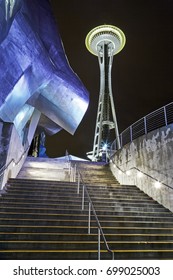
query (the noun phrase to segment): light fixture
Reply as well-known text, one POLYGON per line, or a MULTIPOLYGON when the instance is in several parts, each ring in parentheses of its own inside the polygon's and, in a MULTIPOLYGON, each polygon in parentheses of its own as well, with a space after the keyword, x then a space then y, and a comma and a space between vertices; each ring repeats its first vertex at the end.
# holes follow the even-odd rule
POLYGON ((105 143, 102 148, 104 152, 105 151, 106 151, 108 146, 107 145, 106 143, 105 143))
POLYGON ((140 178, 144 177, 143 176, 143 173, 139 171, 137 173, 137 177, 140 178))
POLYGON ((158 181, 157 180, 154 184, 155 188, 159 188, 158 189, 161 187, 161 183, 158 181))

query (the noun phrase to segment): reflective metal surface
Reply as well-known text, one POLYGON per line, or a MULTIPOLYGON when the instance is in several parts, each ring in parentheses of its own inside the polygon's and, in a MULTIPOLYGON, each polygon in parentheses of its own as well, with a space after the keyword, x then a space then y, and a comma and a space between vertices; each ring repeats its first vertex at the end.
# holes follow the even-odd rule
POLYGON ((89 100, 87 91, 78 77, 70 67, 64 52, 60 36, 57 31, 57 27, 51 11, 50 1, 46 0, 36 0, 32 1, 32 6, 30 0, 0 0, 0 120, 7 122, 13 122, 18 130, 22 129, 30 119, 34 108, 41 112, 40 125, 51 134, 55 133, 62 128, 73 134, 81 121, 87 109, 89 100))

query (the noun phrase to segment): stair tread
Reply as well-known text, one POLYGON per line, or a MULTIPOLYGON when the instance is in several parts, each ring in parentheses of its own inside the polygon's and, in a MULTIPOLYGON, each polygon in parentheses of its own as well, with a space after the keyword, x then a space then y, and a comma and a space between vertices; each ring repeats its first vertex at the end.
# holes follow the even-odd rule
MULTIPOLYGON (((32 250, 34 249, 28 250, 27 249, 21 250, 11 250, 9 249, 5 250, 1 250, 0 248, 0 252, 6 253, 11 252, 25 252, 23 253, 32 252, 63 252, 67 253, 72 252, 72 253, 77 252, 98 252, 98 250, 87 250, 89 249, 82 250, 77 250, 79 249, 73 250, 75 249, 71 250, 66 249, 64 250, 59 250, 55 249, 49 250, 42 249, 44 250, 32 250)), ((127 249, 122 250, 118 249, 119 250, 113 249, 113 252, 173 252, 173 249, 133 249, 135 250, 131 249, 125 250, 127 249)), ((101 250, 101 252, 107 252, 107 250, 101 250)))
MULTIPOLYGON (((61 228, 62 226, 56 225, 25 225, 17 224, 19 225, 7 224, 3 224, 5 225, 0 225, 0 228, 5 228, 3 227, 9 228, 7 227, 18 228, 51 228, 61 228)), ((144 227, 138 226, 140 227, 124 226, 102 226, 103 229, 144 229, 144 227)), ((167 230, 173 230, 173 227, 164 227, 166 228, 160 227, 153 227, 151 228, 145 227, 146 230, 153 230, 158 229, 162 231, 167 230)), ((69 225, 64 225, 63 224, 63 228, 87 228, 88 230, 88 225, 84 226, 84 225, 79 226, 77 225, 73 226, 69 225)), ((91 226, 91 229, 97 228, 97 226, 91 226)))
MULTIPOLYGON (((91 240, 93 241, 78 241, 80 240, 76 241, 71 239, 69 242, 69 240, 63 241, 54 241, 46 240, 42 241, 38 240, 4 240, 0 240, 0 243, 37 243, 56 244, 63 244, 61 243, 68 244, 72 244, 70 243, 79 244, 98 244, 97 240, 95 241, 91 240)), ((133 241, 127 240, 129 241, 125 241, 121 240, 123 241, 109 241, 109 245, 110 243, 113 244, 173 244, 173 240, 155 241, 144 241, 146 240, 140 241, 133 241)), ((105 241, 101 241, 101 244, 105 243, 103 242, 105 241)))

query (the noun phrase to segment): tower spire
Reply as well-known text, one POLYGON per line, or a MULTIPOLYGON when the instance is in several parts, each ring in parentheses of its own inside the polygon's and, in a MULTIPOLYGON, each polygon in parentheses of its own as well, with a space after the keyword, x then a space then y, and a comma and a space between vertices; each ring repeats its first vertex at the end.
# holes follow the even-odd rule
POLYGON ((101 25, 91 30, 86 37, 85 43, 88 50, 94 55, 98 56, 98 58, 100 69, 100 90, 97 113, 94 140, 93 147, 93 151, 87 153, 88 158, 89 158, 93 161, 98 161, 103 158, 103 154, 107 154, 109 148, 110 140, 110 131, 114 130, 117 141, 118 149, 120 148, 120 144, 118 126, 116 116, 112 91, 111 72, 113 60, 113 56, 118 53, 122 50, 125 44, 126 39, 124 33, 118 28, 114 26, 110 25, 101 25))

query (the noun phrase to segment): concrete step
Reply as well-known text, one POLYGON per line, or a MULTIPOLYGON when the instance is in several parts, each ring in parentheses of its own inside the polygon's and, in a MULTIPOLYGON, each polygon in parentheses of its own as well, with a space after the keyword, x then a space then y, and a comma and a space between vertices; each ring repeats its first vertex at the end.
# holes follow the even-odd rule
POLYGON ((112 183, 114 184, 108 185, 100 185, 98 182, 97 186, 95 183, 95 185, 91 185, 87 184, 87 186, 88 190, 101 191, 107 190, 111 191, 123 189, 123 190, 125 189, 131 191, 131 190, 138 191, 141 193, 142 193, 144 192, 140 190, 140 189, 133 185, 123 185, 112 183))
MULTIPOLYGON (((93 233, 89 234, 87 232, 83 233, 67 233, 69 232, 64 233, 60 232, 56 233, 50 232, 52 233, 46 232, 1 232, 0 237, 0 241, 11 240, 13 241, 18 240, 41 241, 60 241, 58 240, 65 241, 73 241, 71 240, 78 241, 97 241, 98 239, 98 235, 97 233, 93 233)), ((106 240, 109 242, 115 241, 124 242, 131 242, 133 241, 138 242, 142 241, 143 242, 157 241, 168 242, 173 242, 173 234, 157 233, 151 233, 153 234, 148 233, 144 233, 140 234, 132 233, 125 234, 119 233, 113 233, 109 234, 105 234, 106 240)))
MULTIPOLYGON (((47 206, 45 205, 51 206, 64 205, 73 205, 73 206, 77 205, 81 207, 82 207, 82 199, 81 197, 75 198, 69 196, 67 197, 60 198, 56 197, 51 199, 46 197, 33 197, 32 199, 32 196, 26 197, 28 196, 20 197, 11 197, 5 196, 7 197, 2 197, 0 200, 0 204, 10 206, 15 204, 15 206, 20 205, 25 206, 26 204, 34 206, 37 205, 41 205, 45 207, 47 206)), ((156 211, 153 209, 155 209, 166 212, 167 211, 169 211, 156 203, 152 203, 152 202, 148 203, 144 201, 141 201, 141 203, 134 202, 118 201, 120 202, 113 200, 114 201, 108 200, 103 202, 99 200, 94 203, 95 210, 96 209, 100 210, 100 206, 102 210, 109 208, 110 211, 112 209, 116 211, 117 208, 120 208, 120 210, 125 209, 128 207, 142 209, 149 209, 152 211, 156 211)), ((87 208, 88 202, 86 199, 85 202, 84 202, 87 208)))
MULTIPOLYGON (((73 193, 64 193, 58 192, 54 193, 50 192, 38 192, 34 193, 30 192, 8 192, 1 194, 0 201, 1 199, 3 200, 7 199, 12 200, 18 199, 19 200, 42 200, 47 199, 48 201, 61 200, 69 200, 73 201, 82 199, 82 195, 81 191, 77 196, 77 192, 73 193)), ((89 194, 93 202, 103 203, 104 204, 114 202, 124 203, 128 204, 141 202, 140 203, 140 204, 144 203, 153 204, 157 204, 157 202, 156 202, 150 198, 144 197, 123 196, 119 196, 109 197, 110 196, 102 197, 89 194)))
POLYGON ((75 196, 76 198, 77 194, 77 190, 75 190, 72 192, 71 192, 68 190, 59 190, 55 191, 47 190, 43 191, 45 190, 40 191, 38 190, 24 190, 24 188, 21 192, 21 190, 8 190, 7 189, 6 194, 12 194, 13 196, 24 195, 29 196, 27 195, 35 196, 39 196, 52 197, 65 195, 70 196, 75 196))
MULTIPOLYGON (((53 220, 62 219, 66 220, 67 219, 80 219, 78 220, 88 219, 88 210, 84 211, 78 212, 78 216, 76 213, 72 213, 74 211, 71 211, 71 213, 61 213, 41 213, 43 212, 37 213, 33 212, 31 213, 23 211, 21 212, 16 212, 18 211, 12 212, 8 211, 8 212, 4 211, 0 211, 0 219, 6 218, 13 219, 21 219, 25 218, 32 219, 48 219, 53 220)), ((126 222, 131 221, 140 222, 156 222, 171 223, 173 222, 173 218, 172 216, 168 216, 162 215, 163 213, 159 213, 162 214, 159 216, 155 216, 155 212, 153 217, 153 215, 144 215, 146 216, 138 215, 125 215, 127 216, 113 214, 115 215, 98 215, 99 220, 102 221, 102 220, 114 222, 115 221, 126 222)), ((94 219, 94 216, 91 211, 91 219, 94 219)))
MULTIPOLYGON (((0 225, 0 233, 3 232, 31 232, 29 233, 37 232, 42 233, 40 232, 55 233, 87 233, 88 231, 88 227, 87 222, 85 226, 78 225, 75 224, 74 226, 67 225, 63 225, 63 227, 60 225, 57 226, 53 225, 42 225, 44 226, 38 225, 28 225, 16 224, 18 225, 8 224, 0 225)), ((173 234, 173 227, 161 227, 157 226, 153 227, 127 226, 115 226, 111 225, 113 226, 103 226, 102 228, 105 234, 117 233, 118 234, 128 234, 132 233, 139 234, 145 233, 156 234, 162 233, 163 234, 173 234)), ((97 232, 97 227, 95 226, 91 226, 91 230, 92 234, 97 232)))
POLYGON ((24 185, 33 186, 46 186, 44 187, 54 186, 52 187, 61 185, 63 186, 70 185, 72 186, 77 184, 75 182, 65 181, 59 181, 53 180, 55 181, 48 180, 42 179, 44 180, 40 180, 29 178, 10 178, 7 183, 7 187, 8 185, 13 186, 17 185, 22 186, 24 183, 24 185))
POLYGON ((31 196, 20 196, 15 197, 11 196, 6 195, 8 196, 3 196, 0 201, 7 203, 14 203, 12 202, 19 203, 36 203, 40 203, 42 204, 46 202, 46 203, 51 204, 66 204, 64 203, 73 204, 80 203, 81 206, 82 197, 73 197, 69 196, 59 197, 52 198, 52 199, 48 197, 39 197, 39 196, 31 198, 33 197, 31 196))
POLYGON ((55 210, 55 211, 59 209, 62 210, 68 209, 70 211, 74 209, 75 210, 81 210, 81 202, 72 203, 72 204, 62 202, 56 203, 51 203, 49 204, 45 202, 47 201, 43 201, 39 203, 34 203, 33 201, 32 205, 30 202, 24 202, 26 203, 20 202, 6 202, 0 201, 0 207, 3 208, 15 208, 13 209, 22 208, 28 208, 28 210, 31 209, 40 209, 55 210))
POLYGON ((103 204, 104 205, 99 205, 95 204, 95 210, 97 211, 101 210, 102 211, 106 210, 118 212, 121 211, 128 212, 138 212, 138 211, 143 213, 152 212, 165 212, 169 213, 169 210, 158 205, 154 206, 147 205, 143 206, 144 205, 138 206, 132 206, 127 204, 126 206, 121 205, 117 206, 119 205, 111 206, 113 205, 108 206, 103 204))
MULTIPOLYGON (((72 240, 66 241, 32 241, 24 240, 20 241, 14 240, 15 241, 12 240, 8 241, 0 241, 0 252, 3 250, 65 250, 76 250, 76 248, 79 250, 86 250, 87 247, 89 251, 90 250, 97 250, 98 248, 98 242, 96 241, 82 241, 80 240, 76 241, 72 240)), ((109 247, 113 250, 135 250, 137 245, 139 250, 173 250, 173 241, 151 241, 147 242, 143 241, 110 241, 109 243, 109 247)), ((101 249, 103 250, 105 249, 105 245, 103 241, 101 241, 101 249)))
POLYGON ((140 192, 137 188, 136 190, 134 189, 130 190, 125 188, 118 189, 120 188, 110 190, 108 189, 102 190, 96 189, 96 191, 93 187, 93 189, 89 189, 89 193, 97 195, 95 194, 97 194, 101 196, 107 195, 111 196, 119 194, 117 195, 124 195, 122 194, 129 195, 141 195, 146 196, 146 194, 144 194, 141 190, 140 192))
POLYGON ((38 185, 40 184, 36 185, 28 184, 22 183, 24 184, 21 184, 7 185, 8 186, 4 189, 11 190, 16 189, 20 190, 24 189, 29 190, 33 190, 31 189, 35 190, 36 189, 45 191, 43 190, 50 190, 54 191, 64 189, 72 190, 72 191, 77 188, 77 184, 72 184, 74 185, 68 184, 64 185, 62 184, 52 185, 48 185, 47 187, 44 185, 38 185))
POLYGON ((150 207, 163 208, 163 206, 158 204, 157 202, 151 200, 149 201, 142 200, 139 202, 136 200, 124 200, 108 199, 105 201, 106 200, 94 199, 93 200, 95 207, 99 206, 108 207, 121 206, 141 207, 150 207))
MULTIPOLYGON (((65 225, 74 226, 72 225, 80 226, 84 226, 89 223, 88 222, 88 218, 89 217, 85 216, 85 219, 73 219, 70 217, 66 217, 62 219, 53 219, 29 218, 6 218, 1 218, 0 223, 0 225, 4 225, 8 224, 13 225, 33 225, 37 224, 39 226, 45 225, 46 226, 52 225, 57 226, 61 225, 61 226, 65 225)), ((104 227, 124 227, 122 226, 129 227, 143 227, 143 228, 147 227, 172 228, 173 226, 173 221, 171 222, 157 221, 159 222, 153 221, 134 221, 136 220, 128 221, 129 222, 125 221, 105 220, 100 219, 101 226, 104 227)), ((96 224, 96 222, 93 216, 91 218, 91 226, 96 224)))
MULTIPOLYGON (((69 201, 58 201, 53 203, 53 202, 49 203, 45 200, 38 202, 30 202, 24 201, 26 202, 10 201, 0 200, 0 207, 3 208, 15 208, 13 209, 22 208, 35 209, 44 208, 42 209, 53 210, 59 210, 57 209, 63 210, 67 209, 70 211, 74 209, 75 210, 81 210, 82 206, 81 205, 81 201, 76 201, 73 203, 69 203, 69 201)), ((146 213, 157 212, 161 213, 162 212, 169 213, 169 210, 160 206, 144 205, 146 206, 140 205, 142 206, 135 206, 125 205, 127 206, 119 205, 112 205, 98 204, 96 203, 94 207, 95 207, 96 212, 99 211, 105 211, 122 212, 128 212, 126 211, 133 212, 141 212, 141 215, 144 211, 146 213)), ((86 202, 86 209, 88 208, 88 204, 86 202)))
POLYGON ((13 212, 13 213, 17 212, 17 213, 21 212, 22 213, 26 212, 32 214, 53 214, 51 215, 70 214, 77 215, 84 214, 88 213, 88 210, 86 210, 82 211, 80 208, 76 209, 70 209, 70 210, 67 208, 62 209, 60 208, 51 208, 37 207, 33 207, 29 208, 28 206, 15 206, 17 207, 11 206, 5 206, 1 205, 0 208, 2 212, 2 210, 7 213, 9 212, 13 212))
POLYGON ((112 196, 111 194, 109 197, 109 195, 105 197, 106 196, 97 196, 90 193, 90 197, 94 200, 95 199, 99 201, 105 202, 108 201, 118 201, 116 200, 120 201, 133 202, 138 202, 143 201, 148 203, 152 202, 150 203, 155 203, 155 201, 151 198, 146 196, 138 195, 139 196, 131 195, 116 195, 112 196))
MULTIPOLYGON (((77 192, 77 187, 72 189, 68 188, 64 189, 63 188, 59 189, 41 189, 42 188, 29 189, 24 187, 22 188, 14 187, 16 188, 11 188, 5 189, 4 195, 7 194, 18 195, 27 194, 25 195, 31 194, 36 196, 41 195, 59 195, 63 196, 63 194, 65 195, 69 195, 76 196, 77 192)), ((142 194, 136 193, 134 194, 130 192, 126 192, 102 193, 100 194, 93 191, 94 192, 89 191, 89 193, 92 198, 107 199, 119 199, 123 198, 130 199, 139 199, 139 200, 143 199, 152 200, 151 198, 148 198, 146 194, 142 194)), ((80 196, 82 193, 82 189, 80 189, 80 196)))
MULTIPOLYGON (((80 208, 80 207, 73 209, 74 208, 69 209, 68 206, 63 208, 49 207, 50 208, 44 207, 28 207, 28 205, 22 206, 18 205, 16 206, 2 205, 2 203, 0 207, 2 211, 11 212, 17 212, 21 211, 22 212, 35 213, 39 213, 52 214, 56 215, 57 214, 63 214, 67 213, 79 215, 78 214, 88 213, 88 207, 85 207, 83 212, 80 208)), ((133 216, 142 216, 144 215, 151 216, 155 215, 157 217, 161 216, 164 217, 172 217, 172 213, 168 211, 147 211, 139 212, 138 209, 134 209, 130 211, 126 209, 120 210, 118 212, 110 209, 103 211, 102 209, 98 209, 96 210, 98 217, 99 215, 103 215, 116 216, 114 215, 121 216, 128 216, 126 215, 133 216)))
MULTIPOLYGON (((34 196, 25 194, 17 195, 14 196, 13 194, 3 194, 0 198, 0 203, 7 203, 5 202, 14 203, 12 202, 21 203, 27 203, 31 202, 36 203, 44 203, 46 202, 50 204, 51 203, 55 204, 58 203, 58 204, 61 203, 67 204, 65 203, 71 204, 80 203, 81 205, 82 197, 81 195, 77 195, 77 192, 76 195, 71 196, 69 195, 59 195, 50 196, 45 195, 39 196, 40 195, 34 196)), ((87 204, 87 200, 85 200, 86 202, 87 204)))
MULTIPOLYGON (((82 260, 97 260, 98 258, 98 254, 97 250, 79 250, 75 249, 77 250, 64 250, 66 251, 60 250, 7 250, 3 251, 2 249, 0 252, 0 259, 7 260, 5 259, 18 260, 36 260, 34 259, 41 260, 82 260)), ((145 259, 152 260, 164 260, 164 259, 168 260, 172 260, 173 253, 172 249, 168 250, 162 249, 164 250, 154 250, 150 249, 152 250, 114 250, 115 258, 115 260, 137 260, 135 259, 141 260, 145 259)), ((101 250, 101 259, 104 260, 109 260, 111 259, 111 255, 105 250, 101 250)))

